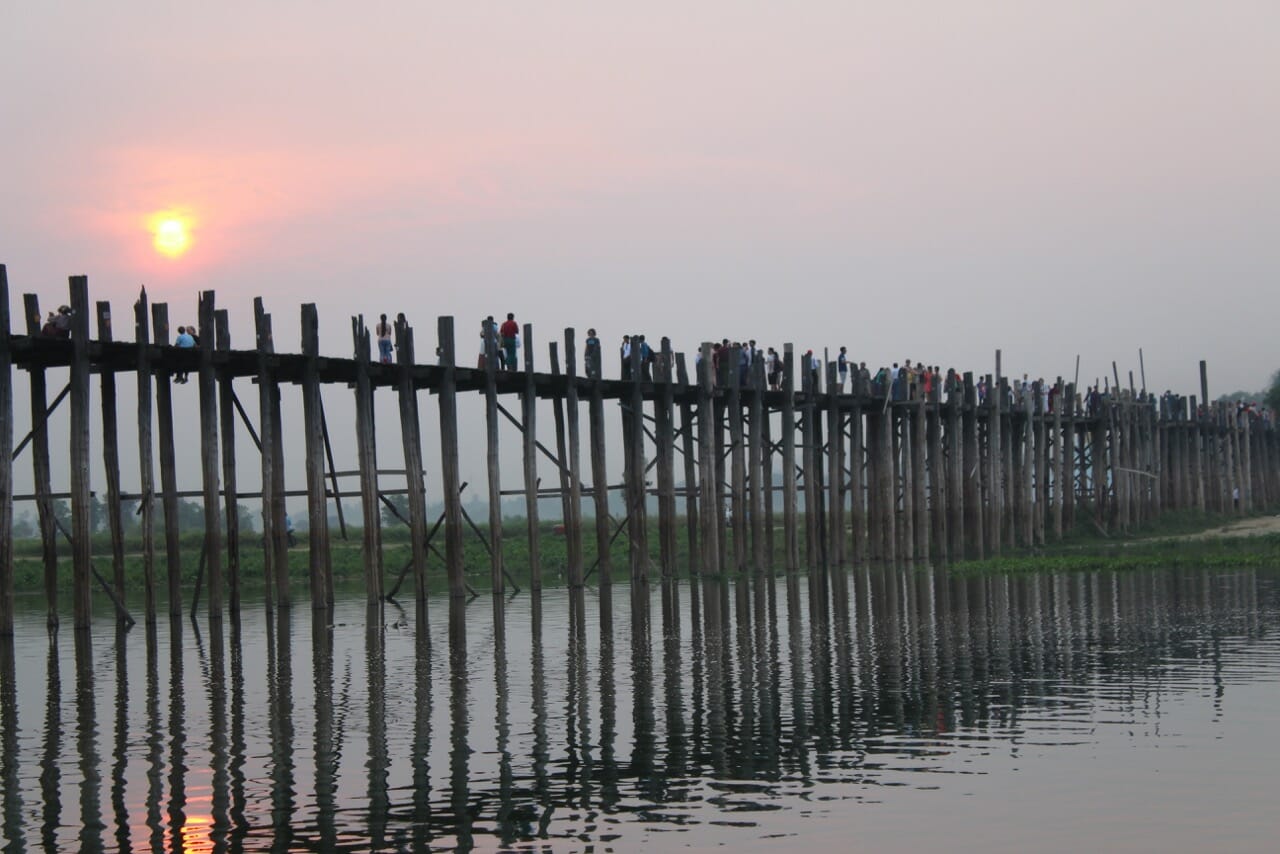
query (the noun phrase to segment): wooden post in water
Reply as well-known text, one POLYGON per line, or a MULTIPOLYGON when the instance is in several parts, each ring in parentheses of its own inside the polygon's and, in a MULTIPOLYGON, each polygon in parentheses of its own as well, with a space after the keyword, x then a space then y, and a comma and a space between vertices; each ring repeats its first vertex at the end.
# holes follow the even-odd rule
MULTIPOLYGON (((10 348, 11 329, 9 311, 9 298, 6 266, 0 263, 0 529, 5 535, 0 537, 0 636, 11 637, 14 632, 14 573, 12 528, 13 514, 13 493, 12 470, 13 432, 12 358, 10 348)), ((11 666, 12 652, 10 647, 2 653, 5 661, 6 681, 12 686, 12 679, 7 677, 11 666)), ((7 739, 12 738, 13 728, 11 719, 6 721, 7 739)))
POLYGON ((362 316, 352 317, 353 344, 356 367, 355 396, 355 411, 358 465, 360 476, 362 523, 361 559, 365 569, 366 600, 368 605, 376 605, 383 597, 384 556, 382 546, 376 446, 376 427, 374 417, 374 392, 370 373, 371 363, 371 336, 362 316))
MULTIPOLYGON (((235 444, 235 396, 232 373, 224 366, 218 372, 218 383, 222 473, 223 511, 226 535, 226 572, 228 605, 231 613, 240 613, 240 536, 235 444)), ((231 348, 228 313, 224 308, 214 312, 214 322, 216 333, 216 348, 223 360, 231 348)))
POLYGON ((481 326, 485 350, 484 374, 485 380, 484 392, 486 435, 486 463, 488 494, 488 519, 490 550, 491 589, 494 595, 501 595, 504 591, 501 498, 500 472, 498 446, 498 422, 496 380, 499 362, 505 357, 499 351, 497 333, 494 320, 488 317, 481 326))
POLYGON ((134 306, 135 340, 137 347, 136 380, 138 406, 137 415, 138 454, 140 474, 140 492, 139 509, 143 567, 145 620, 149 625, 156 621, 154 530, 154 494, 155 490, 153 460, 152 421, 152 390, 150 337, 150 320, 148 300, 144 286, 134 306))
POLYGON ((286 606, 290 603, 288 568, 288 545, 286 527, 283 464, 283 439, 281 427, 279 389, 274 370, 274 348, 270 315, 266 313, 261 296, 254 299, 255 339, 258 361, 259 409, 259 431, 261 443, 263 545, 265 597, 268 611, 276 605, 286 606))
POLYGON ((927 475, 925 464, 927 437, 927 421, 925 411, 926 403, 922 387, 908 411, 909 415, 913 420, 911 432, 912 441, 911 446, 913 481, 912 480, 915 541, 913 545, 914 556, 921 560, 927 560, 930 553, 930 540, 929 509, 926 497, 926 487, 927 475))
POLYGON ((983 541, 983 515, 980 499, 980 483, 978 472, 980 462, 977 426, 977 408, 976 393, 972 372, 965 372, 963 377, 964 385, 964 401, 962 414, 963 448, 962 454, 964 551, 965 557, 971 559, 980 559, 984 558, 983 541))
POLYGON ((767 418, 763 404, 763 395, 765 386, 764 365, 759 353, 753 348, 750 367, 750 385, 748 395, 749 441, 748 468, 748 507, 751 526, 752 569, 757 575, 767 571, 765 514, 764 505, 767 495, 763 491, 763 484, 767 482, 764 466, 765 429, 767 418))
POLYGON ((699 476, 699 490, 702 497, 701 514, 702 572, 707 573, 718 573, 720 564, 719 552, 718 519, 715 504, 718 491, 715 485, 716 470, 713 431, 711 345, 705 341, 702 345, 702 359, 698 366, 699 476))
POLYGON ((461 509, 456 397, 456 371, 454 318, 441 316, 438 320, 438 339, 440 350, 441 379, 438 391, 440 425, 442 490, 445 509, 445 560, 451 598, 463 598, 466 594, 461 535, 462 516, 461 509))
POLYGON ((854 562, 859 564, 867 562, 867 477, 867 431, 863 428, 865 411, 862 404, 868 392, 860 378, 854 380, 854 403, 849 414, 850 438, 849 479, 849 514, 852 527, 852 548, 854 552, 854 562))
MULTIPOLYGON (((795 452, 794 352, 792 343, 785 343, 783 359, 781 432, 783 479, 785 570, 789 573, 797 572, 799 567, 797 520, 797 488, 795 452)), ((704 351, 704 361, 709 355, 704 351)))
POLYGON ((802 410, 801 435, 805 507, 805 536, 804 559, 806 568, 811 571, 816 567, 818 555, 817 530, 817 516, 820 511, 816 471, 815 437, 816 417, 815 399, 817 392, 814 381, 814 358, 807 353, 802 357, 801 374, 802 410))
POLYGON ((427 549, 425 481, 421 444, 419 411, 414 370, 416 351, 412 327, 402 317, 398 317, 394 327, 396 342, 397 365, 396 369, 399 412, 407 491, 411 545, 411 559, 414 576, 415 601, 421 602, 427 598, 427 549))
POLYGON ((627 467, 627 500, 630 574, 632 584, 647 583, 648 558, 646 497, 643 406, 641 348, 638 336, 633 336, 631 351, 631 375, 628 398, 629 404, 624 416, 629 425, 627 467))
POLYGON ((1023 394, 1022 411, 1024 420, 1021 432, 1020 475, 1020 534, 1023 547, 1028 548, 1035 546, 1034 500, 1034 483, 1033 476, 1037 475, 1034 438, 1035 434, 1033 398, 1035 394, 1034 388, 1030 388, 1023 394))
POLYGON ((214 291, 201 291, 198 304, 199 354, 198 386, 201 446, 203 509, 205 527, 204 547, 208 580, 207 608, 210 618, 222 617, 224 570, 222 560, 222 540, 220 510, 218 504, 219 468, 217 393, 212 356, 215 344, 214 309, 214 291))
POLYGON ((839 380, 831 381, 838 367, 833 363, 829 363, 828 388, 835 390, 828 394, 827 415, 828 475, 827 479, 829 494, 828 525, 828 558, 832 566, 842 567, 846 564, 845 545, 845 499, 846 437, 844 429, 843 390, 839 380))
MULTIPOLYGON (((1076 434, 1076 387, 1074 383, 1066 385, 1062 402, 1064 409, 1063 417, 1064 433, 1063 447, 1064 459, 1063 508, 1063 523, 1066 531, 1073 530, 1075 523, 1076 499, 1076 467, 1075 454, 1077 445, 1076 434)), ((1151 423, 1149 407, 1144 407, 1144 433, 1149 439, 1151 423)), ((1149 441, 1144 444, 1144 456, 1149 456, 1150 448, 1149 441)), ((1144 482, 1144 493, 1148 485, 1144 482)))
POLYGON ((309 574, 312 609, 326 609, 332 602, 332 572, 330 559, 325 478, 324 443, 321 422, 321 393, 318 372, 319 355, 318 334, 318 316, 314 302, 301 307, 302 352, 305 358, 302 379, 304 432, 309 529, 309 574))
MULTIPOLYGON (((115 371, 103 365, 100 369, 100 388, 104 471, 107 487, 106 503, 112 555, 112 587, 117 597, 123 601, 125 594, 124 540, 122 518, 115 371)), ((110 307, 109 302, 99 300, 96 304, 98 340, 105 343, 113 341, 110 307)), ((123 623, 123 617, 117 617, 123 623)))
POLYGON ((89 628, 92 615, 91 584, 91 535, 92 525, 90 499, 90 409, 89 310, 87 276, 71 276, 70 281, 70 301, 72 313, 72 359, 70 369, 70 392, 71 415, 70 447, 73 580, 73 608, 75 628, 89 628))
POLYGON ((741 393, 741 344, 730 347, 726 403, 728 414, 730 442, 731 468, 730 496, 732 512, 733 546, 733 566, 735 573, 745 572, 747 554, 746 543, 747 535, 745 486, 746 482, 743 413, 741 393))
POLYGON ((561 465, 568 470, 567 514, 565 520, 568 569, 570 577, 578 579, 579 586, 584 582, 585 569, 583 555, 582 521, 580 416, 577 382, 577 364, 575 331, 572 327, 564 330, 566 382, 565 407, 567 435, 567 458, 561 458, 561 465))
POLYGON ((940 386, 942 379, 934 372, 931 395, 925 405, 928 483, 928 508, 930 525, 928 554, 936 556, 945 562, 947 555, 946 527, 947 507, 947 498, 945 468, 942 449, 942 426, 940 406, 940 386))
POLYGON ((988 430, 989 524, 987 540, 992 555, 998 557, 1002 551, 1003 537, 1004 473, 1003 469, 1002 426, 1003 403, 1001 365, 1001 350, 996 350, 995 375, 988 380, 988 430))
MULTIPOLYGON (((43 367, 33 366, 28 369, 29 373, 33 476, 41 541, 43 576, 47 610, 47 627, 52 628, 58 627, 57 531, 51 485, 50 454, 49 449, 46 375, 43 367)), ((24 294, 27 334, 33 338, 41 334, 42 321, 37 296, 30 294, 24 294)))
POLYGON ((948 370, 949 387, 945 413, 946 419, 946 448, 947 464, 946 468, 947 522, 947 553, 950 560, 962 560, 965 555, 965 472, 963 464, 964 443, 962 439, 961 416, 963 401, 963 392, 954 388, 957 380, 953 370, 948 370))
POLYGON ((693 408, 690 402, 690 388, 684 352, 675 354, 678 382, 681 388, 681 433, 684 468, 686 526, 688 541, 688 575, 692 579, 700 575, 699 506, 698 498, 697 457, 694 446, 694 424, 693 408))
POLYGON ((677 541, 676 528, 676 508, 674 478, 674 399, 672 354, 669 337, 661 338, 660 363, 655 377, 656 391, 654 402, 657 472, 660 560, 662 577, 665 581, 675 578, 677 541))
POLYGON ((895 418, 890 384, 886 386, 886 402, 875 416, 878 423, 875 433, 877 494, 876 501, 879 506, 879 558, 892 564, 898 558, 897 541, 898 524, 897 519, 898 498, 896 492, 897 487, 898 465, 894 456, 896 444, 895 431, 895 418))
POLYGON ((603 592, 611 587, 612 562, 611 564, 606 446, 602 389, 603 379, 598 373, 592 384, 588 411, 591 470, 599 586, 603 592))
MULTIPOLYGON (((562 525, 567 536, 570 514, 570 477, 567 465, 568 445, 563 394, 555 394, 553 401, 553 412, 556 435, 556 457, 562 525)), ((557 342, 551 341, 549 345, 549 355, 552 376, 558 379, 562 376, 557 342)), ((571 570, 571 563, 567 561, 567 581, 570 587, 581 587, 584 581, 580 574, 575 576, 571 570)))
MULTIPOLYGON (((178 503, 176 473, 176 458, 172 399, 171 372, 167 369, 155 375, 157 418, 162 497, 164 516, 168 609, 171 617, 182 616, 181 586, 181 555, 178 524, 178 503)), ((152 304, 153 341, 158 345, 169 346, 169 329, 167 303, 152 304)))
POLYGON ((1053 521, 1053 534, 1055 541, 1061 542, 1063 535, 1063 520, 1064 492, 1067 488, 1068 472, 1067 457, 1070 453, 1070 448, 1066 446, 1063 439, 1062 412, 1065 401, 1063 395, 1063 383, 1060 377, 1056 380, 1052 418, 1052 426, 1054 457, 1052 515, 1053 521))
POLYGON ((536 408, 537 398, 534 377, 534 341, 531 323, 523 325, 524 351, 524 387, 521 395, 522 413, 522 449, 530 581, 531 590, 538 591, 542 589, 538 497, 536 418, 536 408))

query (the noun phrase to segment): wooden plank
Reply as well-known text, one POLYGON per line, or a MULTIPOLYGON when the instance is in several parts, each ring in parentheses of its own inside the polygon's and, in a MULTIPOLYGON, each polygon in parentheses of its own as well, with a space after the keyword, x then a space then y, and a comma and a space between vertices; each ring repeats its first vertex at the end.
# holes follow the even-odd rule
POLYGON ((374 391, 370 376, 371 352, 371 334, 361 315, 352 318, 353 345, 357 370, 355 388, 355 405, 358 469, 359 467, 362 519, 361 553, 365 571, 366 600, 368 605, 376 605, 384 596, 384 560, 381 531, 381 510, 378 497, 378 475, 376 445, 377 432, 374 417, 374 391))
MULTIPOLYGON (((124 539, 121 500, 116 387, 114 371, 105 366, 100 369, 100 406, 102 430, 104 473, 106 481, 107 491, 105 502, 112 557, 112 586, 118 598, 124 600, 125 594, 124 539)), ((113 341, 110 306, 108 302, 99 301, 95 304, 99 342, 109 342, 113 341)))
POLYGON ((461 509, 456 400, 456 364, 454 318, 441 316, 438 320, 438 334, 441 374, 437 396, 440 422, 442 492, 445 506, 445 560, 451 598, 458 599, 466 596, 461 535, 462 516, 461 509))
MULTIPOLYGON (((10 640, 14 632, 14 574, 12 525, 13 519, 13 484, 12 475, 13 429, 12 359, 10 349, 11 332, 7 270, 5 264, 0 264, 0 532, 5 533, 0 538, 0 637, 5 638, 0 656, 3 662, 0 683, 5 693, 3 703, 6 710, 10 709, 14 685, 13 674, 13 646, 10 640)), ((17 744, 14 734, 14 716, 5 712, 6 748, 17 744)), ((6 787, 12 782, 6 778, 6 787)))
MULTIPOLYGON (((229 371, 215 370, 218 392, 219 437, 221 442, 222 512, 224 520, 226 543, 226 582, 227 606, 232 614, 239 614, 241 602, 241 572, 240 551, 241 539, 237 480, 234 378, 229 371)), ((221 353, 229 353, 231 349, 228 313, 226 309, 216 309, 214 313, 215 349, 221 353)))
POLYGON ((321 420, 321 390, 318 373, 318 314, 314 302, 301 306, 301 325, 302 351, 305 360, 302 373, 302 386, 304 427, 303 431, 309 529, 309 586, 313 610, 326 609, 332 602, 332 575, 327 512, 324 448, 321 420))
POLYGON ((73 611, 74 627, 89 628, 92 619, 91 578, 90 564, 92 556, 91 538, 92 526, 90 495, 90 379, 89 343, 89 305, 87 276, 71 276, 69 283, 70 290, 72 355, 70 370, 70 395, 71 417, 69 465, 71 476, 73 611))
POLYGON ((216 380, 213 364, 213 354, 216 341, 214 292, 209 290, 201 293, 198 308, 199 342, 199 370, 198 379, 202 462, 203 506, 204 512, 206 565, 209 576, 208 613, 211 619, 221 617, 224 605, 224 569, 222 555, 222 535, 219 502, 219 483, 220 461, 218 439, 218 416, 216 380))
POLYGON ((537 399, 534 371, 534 341, 532 325, 526 322, 523 327, 524 361, 524 389, 521 396, 522 410, 522 436, 523 470, 529 561, 530 587, 534 592, 542 589, 538 498, 537 449, 536 429, 537 399))
MULTIPOLYGON (((47 626, 54 629, 58 626, 57 532, 51 486, 51 474, 48 432, 49 409, 46 405, 47 395, 45 368, 34 366, 29 368, 30 408, 32 427, 33 486, 35 491, 41 542, 43 576, 47 613, 47 626)), ((24 306, 28 336, 40 336, 42 321, 37 297, 32 294, 24 294, 24 306)))

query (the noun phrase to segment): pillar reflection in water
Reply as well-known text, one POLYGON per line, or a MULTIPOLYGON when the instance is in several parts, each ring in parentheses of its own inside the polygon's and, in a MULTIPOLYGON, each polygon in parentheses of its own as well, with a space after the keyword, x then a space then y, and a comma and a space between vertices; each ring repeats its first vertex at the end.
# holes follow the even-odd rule
POLYGON ((3 835, 6 850, 21 850, 23 837, 23 799, 19 779, 20 758, 18 733, 19 723, 16 696, 16 683, 14 637, 10 635, 0 635, 0 789, 3 835))
POLYGON ((294 716, 292 676, 292 608, 282 607, 267 615, 267 642, 268 646, 267 679, 271 751, 270 770, 272 847, 278 850, 288 850, 292 842, 292 824, 296 801, 294 775, 294 716))
POLYGON ((470 791, 469 782, 471 749, 468 743, 469 728, 466 611, 466 601, 460 598, 451 598, 449 608, 449 635, 450 737, 450 815, 448 819, 453 825, 452 835, 459 850, 469 850, 473 844, 471 823, 472 819, 469 807, 470 791))

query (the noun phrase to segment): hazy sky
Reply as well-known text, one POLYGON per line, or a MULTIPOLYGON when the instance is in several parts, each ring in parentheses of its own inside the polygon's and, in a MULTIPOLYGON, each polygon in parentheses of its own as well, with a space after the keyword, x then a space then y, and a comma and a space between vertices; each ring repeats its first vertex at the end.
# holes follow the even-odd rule
POLYGON ((548 337, 594 324, 607 344, 629 331, 671 336, 678 350, 720 336, 837 349, 875 365, 905 358, 988 372, 1000 347, 1007 373, 1070 377, 1081 353, 1081 380, 1136 368, 1143 347, 1149 388, 1198 392, 1198 359, 1208 359, 1211 393, 1261 388, 1280 363, 1273 351, 1280 267, 1280 3, 1222 2, 742 2, 674 3, 15 3, 0 5, 0 262, 8 265, 12 310, 27 290, 63 302, 68 274, 88 274, 92 299, 108 299, 124 314, 144 282, 154 300, 169 300, 174 324, 195 319, 196 292, 211 287, 231 313, 234 344, 252 343, 251 297, 262 294, 275 318, 278 349, 297 350, 299 303, 318 302, 324 352, 349 355, 351 314, 405 311, 417 330, 419 354, 431 352, 437 315, 452 314, 467 335, 483 315, 510 312, 535 325, 540 366, 548 337), (176 260, 154 252, 147 216, 178 208, 193 219, 193 246, 176 260))

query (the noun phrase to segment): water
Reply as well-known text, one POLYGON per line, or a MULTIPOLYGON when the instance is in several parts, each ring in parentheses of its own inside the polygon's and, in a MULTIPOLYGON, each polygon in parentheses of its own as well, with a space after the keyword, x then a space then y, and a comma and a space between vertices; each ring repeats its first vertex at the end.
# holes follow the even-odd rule
POLYGON ((37 601, 23 603, 14 644, 1 646, 2 835, 10 850, 455 850, 793 850, 815 845, 868 850, 1271 851, 1280 823, 1273 810, 1280 747, 1270 731, 1280 702, 1280 571, 1168 572, 956 579, 939 570, 879 569, 835 576, 662 588, 541 594, 368 611, 358 593, 341 598, 331 616, 300 607, 273 616, 250 604, 238 621, 183 620, 121 633, 105 618, 89 634, 63 629, 49 637, 37 601))

